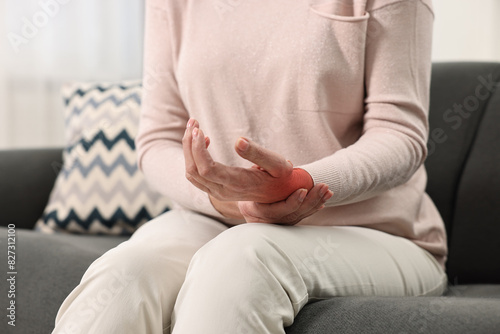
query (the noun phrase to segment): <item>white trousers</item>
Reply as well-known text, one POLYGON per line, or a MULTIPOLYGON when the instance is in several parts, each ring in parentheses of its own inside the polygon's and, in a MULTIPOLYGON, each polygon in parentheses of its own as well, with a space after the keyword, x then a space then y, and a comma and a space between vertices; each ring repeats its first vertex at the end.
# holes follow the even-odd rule
POLYGON ((130 239, 105 253, 88 268, 80 283, 65 300, 57 315, 54 334, 83 334, 139 333, 210 334, 285 333, 284 327, 291 325, 296 315, 308 301, 343 296, 408 296, 441 295, 446 287, 446 276, 436 260, 427 252, 406 239, 367 228, 355 227, 294 226, 290 227, 264 224, 245 224, 229 228, 217 221, 189 211, 172 210, 149 222, 137 230, 130 239))

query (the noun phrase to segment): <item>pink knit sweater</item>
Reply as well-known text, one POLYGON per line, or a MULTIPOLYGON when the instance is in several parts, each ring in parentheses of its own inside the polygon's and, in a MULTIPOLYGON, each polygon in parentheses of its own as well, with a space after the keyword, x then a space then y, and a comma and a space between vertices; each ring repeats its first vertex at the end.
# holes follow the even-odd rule
POLYGON ((302 225, 352 225, 368 227, 406 238, 427 250, 444 266, 447 252, 445 229, 440 215, 425 191, 426 173, 423 163, 426 156, 433 14, 430 0, 221 0, 205 1, 183 0, 148 0, 146 7, 146 27, 143 107, 137 143, 140 167, 151 184, 182 207, 225 220, 212 206, 207 195, 186 180, 181 140, 189 117, 195 117, 212 141, 209 150, 215 160, 228 165, 250 167, 250 163, 238 157, 232 148, 238 137, 245 136, 282 155, 310 173, 316 183, 326 183, 334 193, 325 209, 302 221, 302 225))

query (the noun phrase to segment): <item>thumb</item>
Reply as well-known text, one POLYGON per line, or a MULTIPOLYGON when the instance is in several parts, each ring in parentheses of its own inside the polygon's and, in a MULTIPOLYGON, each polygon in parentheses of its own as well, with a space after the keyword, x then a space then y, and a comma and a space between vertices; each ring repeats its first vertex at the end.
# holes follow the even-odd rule
POLYGON ((236 141, 235 148, 236 152, 243 158, 257 165, 274 177, 278 177, 285 176, 291 173, 293 167, 290 162, 280 155, 259 145, 258 144, 243 137, 241 137, 236 141))

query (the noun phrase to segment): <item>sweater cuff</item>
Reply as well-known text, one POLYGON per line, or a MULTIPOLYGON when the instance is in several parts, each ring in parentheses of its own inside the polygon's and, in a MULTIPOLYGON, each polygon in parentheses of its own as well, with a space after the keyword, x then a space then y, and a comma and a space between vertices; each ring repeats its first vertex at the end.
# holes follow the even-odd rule
POLYGON ((312 178, 315 185, 319 183, 325 183, 333 193, 333 195, 331 199, 327 201, 326 205, 330 206, 339 202, 345 197, 345 192, 341 177, 339 172, 335 168, 331 168, 325 167, 324 163, 318 161, 309 164, 297 167, 308 172, 312 178))

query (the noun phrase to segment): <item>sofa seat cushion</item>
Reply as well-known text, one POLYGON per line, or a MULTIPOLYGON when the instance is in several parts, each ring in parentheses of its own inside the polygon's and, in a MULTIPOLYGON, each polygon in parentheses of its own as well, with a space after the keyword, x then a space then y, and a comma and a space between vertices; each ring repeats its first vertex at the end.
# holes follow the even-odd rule
MULTIPOLYGON (((16 294, 15 298, 16 306, 16 327, 7 326, 7 321, 0 322, 0 333, 49 333, 53 330, 56 314, 63 301, 80 281, 84 273, 93 261, 108 250, 116 246, 128 238, 117 236, 102 236, 59 234, 42 234, 32 230, 16 229, 16 294)), ((5 251, 0 252, 0 263, 7 264, 7 231, 6 227, 0 227, 0 244, 5 251)), ((7 296, 8 285, 1 283, 1 296, 7 296)))
MULTIPOLYGON (((287 329, 287 334, 372 333, 452 333, 463 332, 486 333, 500 332, 500 285, 470 285, 450 288, 446 297, 409 297, 405 298, 373 297, 341 297, 309 304, 300 313, 292 326, 287 329)), ((41 234, 30 230, 18 229, 16 233, 17 287, 16 301, 17 309, 17 318, 16 333, 49 333, 53 328, 58 308, 66 297, 79 282, 85 271, 92 262, 108 250, 127 240, 127 237, 110 236, 51 235, 41 234)), ((7 229, 0 226, 0 240, 7 240, 7 229)), ((0 333, 8 332, 7 323, 3 321, 0 325, 0 333)), ((1 295, 7 295, 7 285, 2 283, 1 295)), ((6 263, 6 252, 1 252, 0 261, 6 263)))
POLYGON ((287 334, 321 334, 342 333, 346 334, 373 333, 437 333, 441 334, 452 333, 500 333, 500 299, 468 298, 458 297, 339 297, 333 299, 316 302, 305 306, 292 326, 287 329, 287 334))

